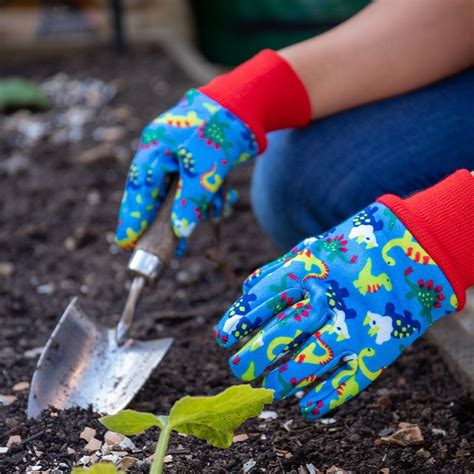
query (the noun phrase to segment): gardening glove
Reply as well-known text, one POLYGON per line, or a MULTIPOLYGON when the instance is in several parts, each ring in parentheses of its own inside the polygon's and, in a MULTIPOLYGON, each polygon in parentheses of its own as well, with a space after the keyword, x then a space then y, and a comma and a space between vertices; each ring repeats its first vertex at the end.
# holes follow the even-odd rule
POLYGON ((143 131, 138 149, 131 165, 120 210, 116 238, 117 244, 124 249, 132 249, 139 238, 154 219, 167 193, 171 175, 179 174, 179 181, 171 217, 174 233, 181 238, 187 238, 200 221, 207 218, 212 204, 214 217, 223 211, 226 202, 235 200, 235 194, 223 196, 222 183, 231 169, 261 153, 266 147, 266 132, 284 128, 302 126, 310 121, 310 106, 308 96, 300 80, 285 60, 271 50, 265 50, 233 71, 217 78, 202 88, 189 90, 178 104, 152 121, 143 131))
POLYGON ((275 390, 275 398, 285 398, 310 385, 315 385, 300 401, 301 412, 310 419, 319 417, 353 397, 368 386, 391 363, 438 319, 459 309, 464 305, 466 288, 474 283, 474 177, 463 169, 432 188, 404 200, 388 194, 325 234, 306 239, 281 258, 257 270, 248 277, 243 286, 243 294, 231 307, 216 326, 217 341, 226 348, 254 331, 258 331, 229 361, 232 372, 243 381, 251 381, 270 369, 263 381, 264 387, 275 390), (283 355, 293 352, 287 362, 275 364, 283 355))

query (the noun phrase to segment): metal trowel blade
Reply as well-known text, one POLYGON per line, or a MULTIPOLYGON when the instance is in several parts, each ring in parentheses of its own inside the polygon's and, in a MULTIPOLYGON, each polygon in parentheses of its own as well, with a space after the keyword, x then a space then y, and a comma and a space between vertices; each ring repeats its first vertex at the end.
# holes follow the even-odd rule
POLYGON ((107 327, 90 318, 75 297, 68 306, 43 350, 31 383, 27 413, 29 418, 37 417, 45 409, 51 406, 60 410, 73 407, 91 408, 97 412, 103 414, 113 414, 126 407, 148 378, 153 370, 161 361, 173 342, 172 338, 143 341, 129 339, 121 345, 117 345, 116 330, 107 327))

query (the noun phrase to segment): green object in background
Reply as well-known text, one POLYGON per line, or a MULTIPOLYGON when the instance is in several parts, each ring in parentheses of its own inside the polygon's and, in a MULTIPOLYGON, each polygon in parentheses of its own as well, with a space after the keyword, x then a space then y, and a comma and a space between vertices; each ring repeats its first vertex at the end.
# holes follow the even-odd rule
POLYGON ((7 79, 0 79, 0 112, 9 112, 21 109, 45 110, 50 106, 48 98, 38 85, 31 81, 18 78, 9 78, 7 79))
POLYGON ((265 48, 278 49, 324 32, 347 19, 369 4, 371 0, 201 0, 191 0, 195 16, 199 46, 202 51, 211 61, 229 65, 239 64, 265 48))

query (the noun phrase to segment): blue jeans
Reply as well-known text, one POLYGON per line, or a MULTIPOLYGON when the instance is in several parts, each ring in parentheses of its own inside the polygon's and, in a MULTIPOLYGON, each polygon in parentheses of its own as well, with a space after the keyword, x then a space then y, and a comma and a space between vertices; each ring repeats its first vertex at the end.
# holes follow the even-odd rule
POLYGON ((382 194, 391 193, 406 196, 434 184, 460 168, 474 169, 474 70, 470 69, 451 78, 414 92, 354 109, 313 123, 303 129, 279 131, 269 134, 269 146, 264 155, 257 160, 252 181, 252 201, 255 214, 262 227, 275 243, 286 249, 308 236, 324 232, 372 202, 382 194))

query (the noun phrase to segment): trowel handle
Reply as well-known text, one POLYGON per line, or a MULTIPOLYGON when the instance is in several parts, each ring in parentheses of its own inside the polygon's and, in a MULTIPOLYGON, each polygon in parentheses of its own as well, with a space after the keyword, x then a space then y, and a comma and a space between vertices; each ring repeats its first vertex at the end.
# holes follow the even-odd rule
POLYGON ((155 219, 151 226, 140 239, 137 244, 136 248, 153 254, 157 256, 168 266, 172 259, 175 255, 178 241, 171 224, 171 215, 174 199, 178 184, 178 178, 176 175, 171 182, 168 193, 155 219))
POLYGON ((157 279, 164 267, 169 265, 176 252, 178 241, 171 224, 171 215, 174 199, 178 184, 178 178, 176 175, 171 182, 168 193, 155 219, 151 226, 139 240, 129 262, 128 267, 133 274, 144 277, 150 285, 157 279))

